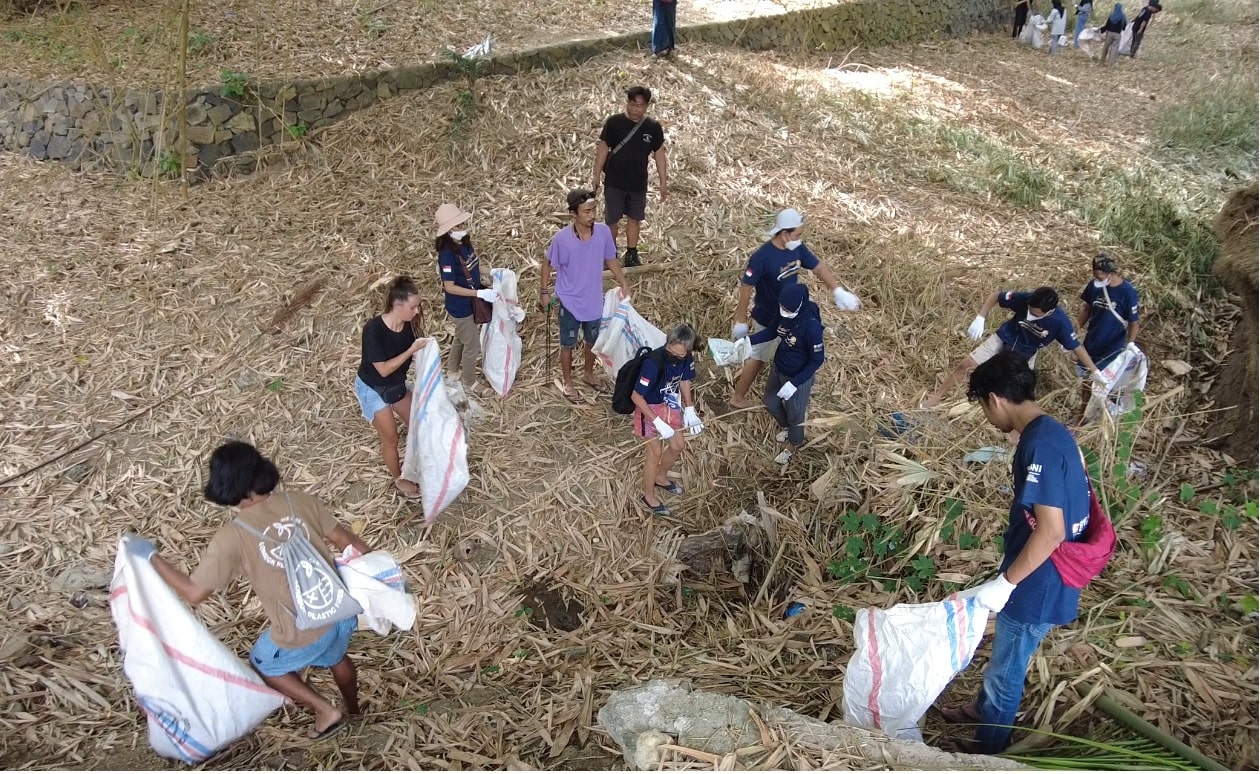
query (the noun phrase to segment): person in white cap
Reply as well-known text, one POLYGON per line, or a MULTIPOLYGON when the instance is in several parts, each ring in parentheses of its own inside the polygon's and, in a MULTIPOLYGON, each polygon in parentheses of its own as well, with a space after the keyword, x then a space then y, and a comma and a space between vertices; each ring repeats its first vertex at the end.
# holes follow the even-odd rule
POLYGON ((465 226, 471 215, 453 204, 445 203, 438 207, 435 216, 437 232, 435 243, 444 295, 444 308, 455 323, 455 333, 450 352, 449 367, 459 369, 460 378, 467 389, 479 395, 486 396, 488 392, 476 384, 476 367, 480 354, 480 326, 474 311, 474 298, 491 304, 498 300, 498 294, 482 276, 478 257, 465 226))
MULTIPOLYGON (((799 272, 803 269, 812 271, 832 292, 835 305, 841 310, 856 310, 861 306, 858 297, 839 285, 835 275, 803 244, 804 218, 798 210, 791 208, 778 212, 773 228, 768 232, 768 240, 752 253, 742 277, 734 323, 732 327, 732 338, 738 340, 767 328, 775 328, 779 321, 779 294, 783 287, 797 282, 799 272), (750 316, 749 299, 754 299, 750 316)), ((737 409, 754 406, 747 393, 764 364, 772 361, 778 339, 773 338, 754 346, 737 379, 729 404, 737 409)))

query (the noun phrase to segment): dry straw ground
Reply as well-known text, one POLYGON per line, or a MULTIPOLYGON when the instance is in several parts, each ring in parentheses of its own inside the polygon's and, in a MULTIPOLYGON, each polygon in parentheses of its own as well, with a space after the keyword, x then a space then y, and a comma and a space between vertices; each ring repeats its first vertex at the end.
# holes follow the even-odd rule
MULTIPOLYGON (((1118 152, 1153 163, 1151 83, 1161 99, 1192 82, 1185 59, 1153 33, 1147 61, 1105 72, 1070 55, 1052 63, 999 37, 853 54, 855 62, 698 48, 665 63, 617 53, 573 70, 478 82, 479 115, 456 140, 450 132, 458 84, 387 102, 344 121, 261 174, 182 190, 176 185, 77 175, 10 156, 0 159, 0 180, 8 203, 0 219, 2 479, 138 414, 135 420, 77 453, 0 489, 6 632, 26 636, 34 648, 0 671, 0 760, 8 766, 129 768, 156 765, 119 662, 104 592, 55 592, 49 581, 69 568, 109 569, 118 533, 131 528, 154 537, 165 554, 191 566, 224 516, 199 498, 207 451, 229 436, 250 438, 277 460, 289 485, 318 493, 369 541, 404 559, 421 607, 415 631, 384 638, 358 634, 353 644, 371 720, 328 744, 308 745, 302 712, 276 717, 213 763, 214 768, 452 768, 617 766, 593 715, 609 691, 654 676, 689 676, 700 686, 775 702, 819 718, 837 719, 852 630, 832 609, 930 599, 995 567, 1008 472, 1003 465, 963 466, 964 452, 1001 441, 961 399, 896 442, 875 433, 892 411, 907 411, 968 345, 959 335, 982 297, 997 285, 1079 287, 1098 236, 1066 214, 950 187, 933 171, 958 160, 922 136, 930 122, 957 122, 1049 164, 1067 143, 1101 163, 1118 152), (543 245, 563 220, 563 190, 588 178, 592 138, 624 87, 639 81, 657 88, 675 170, 669 207, 653 202, 644 257, 665 269, 632 280, 638 307, 661 325, 687 318, 713 336, 729 328, 737 270, 776 208, 795 204, 810 216, 810 244, 867 303, 858 314, 823 313, 833 333, 815 396, 813 442, 786 472, 773 465, 770 421, 756 412, 722 417, 728 376, 703 363, 697 389, 710 425, 688 448, 675 527, 632 506, 638 461, 629 428, 592 395, 578 408, 561 401, 543 368, 548 326, 530 319, 522 374, 508 399, 490 401, 470 430, 471 488, 431 529, 391 489, 351 391, 360 326, 379 302, 375 284, 399 271, 416 275, 437 304, 430 213, 444 199, 475 210, 472 232, 485 260, 516 269, 530 298, 543 245), (782 549, 763 594, 722 579, 660 584, 666 563, 656 549, 745 512, 759 514, 759 501, 777 514, 782 549), (914 556, 932 557, 936 568, 921 594, 868 581, 842 586, 826 574, 845 540, 837 518, 854 507, 903 528, 908 551, 879 571, 898 577, 914 556), (576 601, 578 629, 546 629, 536 597, 576 601), (939 537, 949 497, 965 504, 955 528, 979 539, 969 548, 939 537), (322 290, 276 327, 274 314, 313 278, 322 290), (807 613, 783 620, 788 599, 810 600, 807 613)), ((1160 493, 1164 541, 1144 550, 1137 515, 1118 525, 1124 547, 1106 576, 1086 590, 1080 622, 1052 633, 1029 674, 1025 724, 1085 733, 1099 721, 1082 696, 1104 686, 1139 713, 1226 764, 1252 770, 1256 763, 1256 625, 1236 604, 1257 588, 1255 522, 1232 531, 1177 502, 1177 484, 1211 485, 1230 463, 1202 445, 1206 424, 1191 381, 1156 367, 1136 455, 1148 465, 1143 486, 1160 493)), ((221 638, 242 652, 261 626, 258 603, 240 589, 205 604, 201 615, 221 638)), ((1143 339, 1155 358, 1202 358, 1163 315, 1151 313, 1143 339)), ((1048 404, 1066 414, 1076 389, 1062 355, 1041 358, 1048 404)), ((1101 428, 1081 436, 1108 461, 1114 438, 1101 428)), ((1142 282, 1142 257, 1119 251, 1142 282)), ((956 694, 978 686, 974 668, 956 694)), ((1186 176, 1187 190, 1214 184, 1186 176)))

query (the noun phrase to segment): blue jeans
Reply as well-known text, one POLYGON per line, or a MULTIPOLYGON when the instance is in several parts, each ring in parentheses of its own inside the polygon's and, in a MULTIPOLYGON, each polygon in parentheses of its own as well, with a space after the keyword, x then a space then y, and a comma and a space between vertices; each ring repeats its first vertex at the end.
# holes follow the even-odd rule
POLYGON ((982 721, 975 735, 981 752, 991 754, 1001 752, 1009 745, 1013 725, 1023 697, 1026 675, 1031 658, 1046 635, 1053 628, 1053 624, 1032 624, 1014 620, 1000 612, 997 617, 991 657, 984 671, 982 689, 975 705, 982 721))
POLYGON ((655 55, 674 48, 676 44, 676 2, 662 2, 662 0, 653 0, 653 22, 651 36, 651 47, 655 55))
POLYGON ((1079 39, 1081 34, 1088 24, 1092 8, 1092 4, 1082 4, 1079 9, 1076 16, 1073 43, 1073 47, 1079 47, 1079 39))

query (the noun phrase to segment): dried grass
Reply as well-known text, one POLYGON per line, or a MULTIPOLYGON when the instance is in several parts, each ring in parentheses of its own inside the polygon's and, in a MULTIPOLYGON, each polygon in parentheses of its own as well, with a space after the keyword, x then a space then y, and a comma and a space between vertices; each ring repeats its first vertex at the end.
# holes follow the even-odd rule
MULTIPOLYGON (((915 416, 914 445, 877 435, 890 412, 907 409, 966 348, 957 329, 994 284, 1076 286, 1093 236, 1072 221, 906 179, 906 159, 876 124, 866 145, 809 106, 827 63, 698 47, 671 64, 607 56, 576 70, 479 81, 480 114, 459 146, 448 135, 457 85, 385 102, 322 133, 316 154, 251 178, 208 182, 181 200, 177 188, 82 176, 12 157, 0 158, 0 178, 12 204, 0 216, 5 314, 0 320, 1 479, 37 463, 172 395, 180 395, 57 464, 2 487, 8 626, 33 638, 37 653, 1 671, 3 760, 10 765, 130 767, 146 742, 118 661, 103 593, 67 599, 46 584, 68 566, 110 567, 117 534, 128 527, 153 535, 166 555, 193 563, 222 518, 198 496, 207 451, 228 436, 250 438, 279 462, 289 485, 316 492, 367 539, 404 559, 421 609, 413 632, 353 642, 372 722, 309 752, 302 713, 271 721, 211 765, 217 768, 503 768, 558 765, 580 748, 583 768, 618 765, 593 716, 608 691, 651 676, 688 676, 699 686, 786 705, 816 718, 837 719, 852 630, 830 610, 916 600, 870 581, 842 588, 827 576, 841 511, 859 507, 904 525, 913 554, 931 555, 944 576, 929 583, 922 600, 943 594, 942 578, 966 581, 995 567, 1008 473, 1000 463, 964 470, 961 454, 998 441, 973 408, 959 402, 943 415, 915 416), (673 202, 651 205, 644 255, 667 268, 633 279, 637 306, 661 325, 688 318, 706 335, 724 335, 734 303, 734 274, 774 210, 790 203, 809 213, 811 245, 868 304, 855 315, 824 311, 830 356, 816 386, 811 447, 784 473, 772 464, 771 423, 757 411, 724 416, 728 376, 702 365, 697 391, 709 428, 688 445, 677 529, 636 510, 637 446, 600 400, 570 408, 543 374, 546 325, 533 318, 524 330, 525 362, 512 396, 491 402, 469 432, 473 485, 431 529, 392 491, 350 390, 361 322, 374 312, 378 280, 405 270, 436 300, 429 214, 444 199, 474 209, 473 232, 485 260, 516 269, 530 298, 543 246, 563 218, 563 190, 587 179, 592 138, 622 87, 642 80, 662 94, 655 111, 671 135, 673 202), (656 549, 743 511, 772 518, 779 544, 765 583, 747 592, 720 579, 659 586, 669 560, 656 549), (542 586, 585 607, 575 632, 538 629, 520 605, 526 586, 542 586), (981 548, 963 549, 939 540, 946 496, 966 504, 956 526, 981 538, 981 548), (783 620, 788 599, 808 600, 808 612, 783 620)), ((1030 725, 1089 713, 1070 686, 1107 685, 1146 717, 1230 765, 1255 768, 1255 625, 1217 605, 1257 587, 1255 524, 1232 534, 1169 499, 1164 522, 1179 533, 1155 566, 1138 548, 1137 523, 1119 525, 1124 548, 1105 578, 1087 590, 1080 623, 1053 632, 1031 669, 1026 706, 1030 725), (1185 601, 1160 583, 1174 570, 1200 597, 1185 601)), ((1048 127, 1043 101, 1031 99, 1044 60, 1013 56, 1002 39, 871 53, 866 63, 904 67, 913 89, 897 96, 907 110, 952 110, 981 126, 1003 126, 1013 110, 1048 127), (1003 64, 1002 86, 975 74, 1003 64)), ((1204 416, 1185 412, 1181 395, 1150 407, 1138 450, 1163 490, 1182 480, 1205 486, 1224 462, 1197 445, 1204 416)), ((257 602, 239 591, 205 604, 202 617, 231 647, 244 648, 261 625, 257 602)), ((1049 404, 1064 413, 1076 400, 1067 362, 1043 356, 1049 404)), ((1158 361, 1179 339, 1156 318, 1144 334, 1158 361)), ((1181 382, 1156 370, 1152 393, 1173 393, 1181 382)), ((1107 139, 1126 136, 1127 126, 1095 117, 1107 139)), ((676 769, 713 764, 679 749, 676 769)), ((1103 428, 1082 437, 1105 453, 1110 446, 1103 428)), ((839 765, 808 749, 793 760, 839 765)), ((962 677, 959 694, 979 684, 975 668, 962 677)))

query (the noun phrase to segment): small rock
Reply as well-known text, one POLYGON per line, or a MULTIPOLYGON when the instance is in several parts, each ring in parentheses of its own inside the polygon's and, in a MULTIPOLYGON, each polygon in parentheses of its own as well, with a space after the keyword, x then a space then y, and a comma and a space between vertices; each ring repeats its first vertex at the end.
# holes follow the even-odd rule
POLYGON ((12 635, 0 642, 0 663, 16 659, 29 653, 34 650, 34 646, 25 635, 12 635))
POLYGON ((82 483, 92 474, 92 467, 90 463, 86 462, 80 462, 66 468, 62 473, 62 476, 73 483, 82 483))
POLYGON ((17 612, 25 608, 27 603, 25 597, 15 593, 9 600, 7 605, 9 612, 17 612))
POLYGON ((257 387, 263 383, 264 377, 250 367, 244 367, 240 373, 236 381, 237 389, 246 390, 257 387))
POLYGON ((93 569, 89 567, 71 567, 62 572, 50 585, 51 590, 58 592, 68 592, 73 593, 93 589, 105 588, 109 585, 111 578, 111 572, 93 569))

